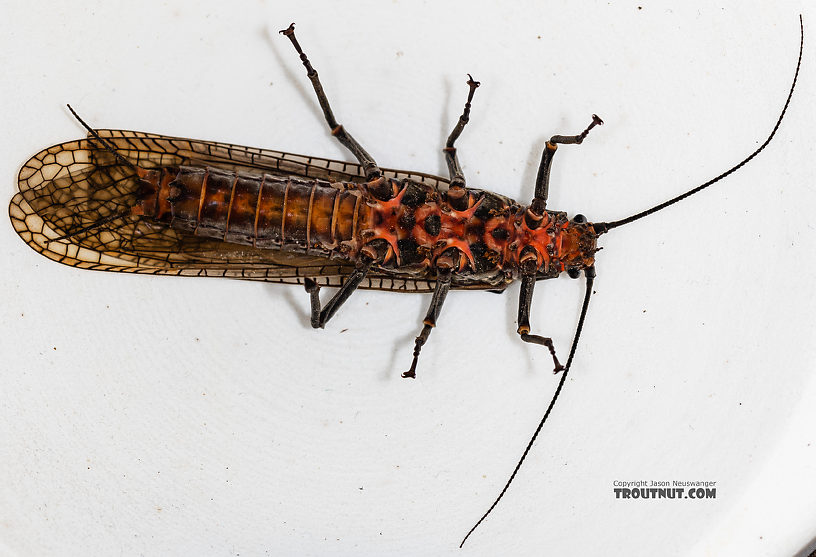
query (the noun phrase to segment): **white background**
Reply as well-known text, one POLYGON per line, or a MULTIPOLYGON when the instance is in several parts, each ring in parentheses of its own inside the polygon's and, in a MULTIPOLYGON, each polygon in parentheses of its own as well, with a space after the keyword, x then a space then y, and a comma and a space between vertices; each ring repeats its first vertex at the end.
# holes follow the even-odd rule
MULTIPOLYGON (((816 396, 814 334, 814 85, 816 14, 805 13, 806 47, 799 87, 775 141, 754 162, 707 192, 602 238, 595 295, 573 369, 557 407, 507 496, 460 552, 459 541, 503 486, 557 384, 546 349, 521 344, 514 331, 518 293, 452 293, 420 361, 417 381, 402 380, 430 296, 356 292, 323 332, 309 328, 307 295, 299 288, 221 280, 131 276, 75 270, 46 260, 24 246, 8 224, 0 227, 0 382, 0 552, 16 555, 110 554, 313 555, 793 555, 816 537, 816 396), (717 480, 717 500, 626 501, 613 499, 613 480, 717 480)), ((3 3, 0 21, 0 185, 10 199, 21 163, 48 145, 85 135, 63 106, 68 101, 93 125, 155 132, 350 159, 328 134, 304 71, 289 43, 275 32, 296 20, 299 39, 319 71, 337 116, 381 165, 447 174, 440 149, 464 103, 466 71, 482 82, 458 151, 470 184, 529 201, 543 143, 552 133, 577 134, 596 112, 606 120, 583 145, 559 148, 553 167, 550 206, 599 221, 619 219, 667 199, 720 173, 756 148, 774 124, 793 76, 803 2, 635 3, 518 2, 511 5, 425 2, 209 2, 144 2, 3 3)), ((538 284, 532 314, 534 332, 551 336, 565 359, 582 296, 582 282, 563 279, 538 284)))

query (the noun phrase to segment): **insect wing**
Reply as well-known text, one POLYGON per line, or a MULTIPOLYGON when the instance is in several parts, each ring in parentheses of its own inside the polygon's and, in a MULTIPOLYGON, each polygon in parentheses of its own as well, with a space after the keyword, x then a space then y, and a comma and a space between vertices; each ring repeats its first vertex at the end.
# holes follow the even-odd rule
MULTIPOLYGON (((297 176, 336 182, 354 182, 361 183, 366 181, 365 173, 360 164, 310 156, 216 142, 186 139, 133 131, 103 129, 96 132, 102 137, 110 141, 120 153, 142 165, 142 159, 148 153, 147 160, 153 163, 158 155, 166 155, 166 161, 159 165, 208 163, 219 167, 256 173, 260 171, 281 176, 297 176)), ((430 174, 392 169, 382 169, 386 177, 397 179, 408 178, 431 186, 437 189, 446 189, 450 183, 448 179, 430 174)))
MULTIPOLYGON (((347 262, 333 262, 327 258, 238 245, 196 236, 129 214, 136 201, 138 185, 134 169, 118 161, 110 152, 99 148, 92 137, 52 146, 34 156, 24 164, 19 174, 19 190, 10 203, 9 212, 13 226, 22 239, 38 253, 63 264, 86 269, 135 273, 225 277, 273 282, 302 283, 304 277, 314 278, 320 285, 339 286, 354 267, 347 262)), ((192 140, 124 130, 98 130, 99 135, 111 143, 119 154, 143 168, 185 165, 210 165, 242 172, 298 176, 334 181, 364 182, 365 178, 360 164, 214 142, 192 140)), ((424 292, 433 290, 431 283, 417 278, 374 272, 360 287, 372 289, 424 292)), ((408 178, 437 187, 448 185, 447 179, 427 174, 386 169, 385 174, 396 179, 408 178)))

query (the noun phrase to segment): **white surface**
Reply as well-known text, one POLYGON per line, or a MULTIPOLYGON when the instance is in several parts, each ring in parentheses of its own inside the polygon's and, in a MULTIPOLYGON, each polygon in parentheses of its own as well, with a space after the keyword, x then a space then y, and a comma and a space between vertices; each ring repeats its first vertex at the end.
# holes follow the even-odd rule
MULTIPOLYGON (((596 290, 573 371, 555 411, 508 495, 460 552, 457 544, 502 487, 557 384, 546 349, 521 344, 514 334, 517 294, 453 293, 421 359, 417 381, 401 380, 430 297, 358 292, 323 332, 308 328, 308 297, 298 288, 229 281, 139 277, 74 270, 46 260, 24 246, 8 225, 0 227, 2 260, 0 452, 0 551, 12 555, 116 554, 311 555, 793 555, 816 537, 814 333, 814 84, 816 15, 805 12, 806 50, 798 90, 774 144, 738 174, 682 204, 603 237, 596 290), (613 480, 717 480, 717 500, 622 501, 613 499, 613 480)), ((628 216, 705 181, 744 157, 763 140, 778 115, 794 70, 801 2, 733 2, 676 7, 622 3, 527 2, 501 8, 462 4, 346 3, 246 2, 238 9, 221 2, 132 4, 74 2, 58 8, 5 2, 0 19, 0 178, 10 199, 20 164, 43 147, 84 135, 63 107, 68 101, 93 125, 210 139, 349 159, 328 135, 302 68, 287 41, 274 32, 296 20, 299 39, 320 73, 338 118, 382 165, 446 174, 440 149, 464 102, 466 71, 481 81, 470 122, 458 145, 469 183, 529 201, 543 143, 552 133, 578 133, 595 111, 607 121, 581 146, 563 146, 554 162, 550 205, 600 221, 628 216)), ((534 331, 552 335, 563 358, 577 320, 583 282, 564 279, 538 285, 533 310, 534 331)))

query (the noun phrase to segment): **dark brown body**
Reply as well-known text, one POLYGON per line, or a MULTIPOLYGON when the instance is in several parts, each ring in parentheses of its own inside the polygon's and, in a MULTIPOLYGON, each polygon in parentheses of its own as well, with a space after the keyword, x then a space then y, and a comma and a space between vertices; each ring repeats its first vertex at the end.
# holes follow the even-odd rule
POLYGON ((191 232, 196 235, 259 248, 276 249, 322 256, 347 258, 355 252, 354 245, 359 235, 358 227, 362 196, 355 183, 337 187, 320 180, 232 172, 210 167, 187 167, 151 170, 142 182, 144 195, 138 207, 144 215, 182 231, 191 232))

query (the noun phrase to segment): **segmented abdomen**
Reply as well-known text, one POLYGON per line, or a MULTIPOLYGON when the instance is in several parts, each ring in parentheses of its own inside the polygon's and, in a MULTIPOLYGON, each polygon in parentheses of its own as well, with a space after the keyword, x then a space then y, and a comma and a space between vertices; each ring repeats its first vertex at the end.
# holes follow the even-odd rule
POLYGON ((254 175, 207 167, 178 167, 151 171, 143 181, 145 194, 141 201, 144 214, 179 230, 189 231, 197 235, 245 245, 351 258, 356 252, 359 214, 365 204, 361 203, 361 194, 354 184, 330 184, 324 181, 268 175, 254 175))

